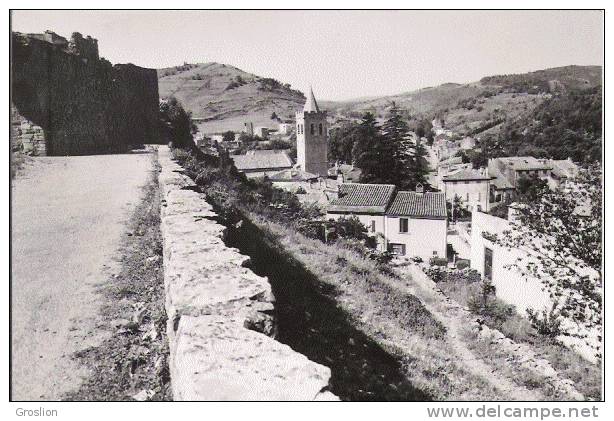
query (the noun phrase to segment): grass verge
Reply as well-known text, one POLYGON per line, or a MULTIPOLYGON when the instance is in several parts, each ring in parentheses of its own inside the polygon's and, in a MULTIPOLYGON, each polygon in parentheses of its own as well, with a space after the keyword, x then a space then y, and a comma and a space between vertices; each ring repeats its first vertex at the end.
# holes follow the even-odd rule
MULTIPOLYGON (((515 312, 505 312, 501 311, 492 317, 480 315, 487 326, 498 330, 516 343, 529 345, 536 355, 548 361, 555 370, 563 377, 572 380, 575 384, 576 389, 586 397, 595 400, 601 400, 602 371, 600 366, 588 362, 579 355, 554 339, 539 334, 529 321, 515 312)), ((481 295, 481 287, 479 282, 475 282, 475 277, 463 276, 463 271, 451 272, 441 271, 442 277, 436 284, 444 294, 461 305, 470 308, 469 304, 472 298, 481 295)), ((469 341, 474 345, 473 350, 485 358, 494 358, 492 347, 473 341, 469 341)), ((539 382, 527 375, 525 379, 518 379, 529 388, 539 386, 539 382)), ((493 308, 504 308, 510 306, 493 297, 494 303, 493 308)))
POLYGON ((101 315, 106 325, 111 331, 111 335, 98 346, 87 348, 77 353, 72 357, 88 368, 91 374, 78 390, 65 396, 64 400, 110 400, 114 401, 133 400, 171 400, 170 381, 167 360, 169 353, 166 331, 166 315, 164 307, 164 290, 162 260, 162 240, 160 230, 160 199, 158 185, 159 166, 154 157, 154 168, 144 190, 143 198, 131 217, 127 234, 121 248, 121 270, 103 286, 101 292, 105 299, 101 315))

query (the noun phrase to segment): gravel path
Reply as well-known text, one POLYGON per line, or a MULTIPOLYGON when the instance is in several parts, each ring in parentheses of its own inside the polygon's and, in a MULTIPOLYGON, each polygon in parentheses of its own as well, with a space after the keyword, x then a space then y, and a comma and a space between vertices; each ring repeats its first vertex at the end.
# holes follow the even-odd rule
POLYGON ((134 154, 73 157, 44 157, 32 159, 25 171, 12 182, 12 245, 11 316, 12 400, 57 400, 65 393, 78 387, 87 372, 70 358, 74 352, 100 342, 105 336, 96 317, 102 304, 96 288, 115 272, 118 264, 114 260, 128 217, 138 202, 151 165, 150 153, 134 154))

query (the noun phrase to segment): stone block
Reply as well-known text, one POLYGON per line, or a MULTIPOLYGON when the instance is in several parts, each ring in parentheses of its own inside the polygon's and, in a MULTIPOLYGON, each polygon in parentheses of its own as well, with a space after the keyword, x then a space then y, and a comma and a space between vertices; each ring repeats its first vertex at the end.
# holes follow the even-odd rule
POLYGON ((187 316, 181 319, 178 329, 171 371, 173 382, 173 395, 176 400, 268 400, 272 401, 283 400, 306 401, 334 398, 328 393, 320 393, 327 387, 330 376, 330 369, 314 362, 271 338, 244 328, 241 321, 224 317, 212 316, 191 317, 187 316))

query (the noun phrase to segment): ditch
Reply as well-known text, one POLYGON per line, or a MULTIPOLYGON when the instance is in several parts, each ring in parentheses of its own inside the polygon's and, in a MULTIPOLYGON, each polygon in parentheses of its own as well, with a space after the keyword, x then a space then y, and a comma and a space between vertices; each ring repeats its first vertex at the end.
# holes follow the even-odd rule
MULTIPOLYGON (((296 351, 331 369, 330 391, 345 401, 424 401, 433 400, 430 395, 412 385, 405 375, 401 361, 387 352, 362 332, 353 326, 346 313, 336 305, 334 287, 321 282, 299 262, 278 246, 274 240, 246 218, 239 225, 233 216, 226 220, 220 218, 219 222, 229 227, 224 238, 228 247, 235 247, 250 258, 250 268, 257 274, 268 278, 275 297, 276 340, 289 346, 296 351)), ((236 212, 225 212, 213 204, 214 208, 220 215, 236 215, 236 212)))

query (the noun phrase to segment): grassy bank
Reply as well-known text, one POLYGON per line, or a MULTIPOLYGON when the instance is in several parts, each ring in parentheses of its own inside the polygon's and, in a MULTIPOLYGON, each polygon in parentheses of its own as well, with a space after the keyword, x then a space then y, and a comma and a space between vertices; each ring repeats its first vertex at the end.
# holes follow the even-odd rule
MULTIPOLYGON (((438 286, 444 294, 463 306, 468 308, 481 318, 486 325, 499 331, 518 344, 527 344, 539 356, 547 360, 560 375, 573 381, 577 390, 589 399, 600 400, 601 396, 602 371, 600 367, 587 361, 555 339, 538 333, 527 318, 521 316, 509 305, 494 297, 489 298, 490 304, 487 311, 477 311, 475 304, 482 293, 482 289, 479 277, 469 271, 440 271, 441 275, 435 276, 438 286)), ((475 340, 473 344, 473 350, 483 358, 505 358, 505 354, 497 355, 497 350, 482 341, 475 340)), ((525 373, 517 378, 527 387, 537 388, 542 386, 541 382, 525 373)))
MULTIPOLYGON (((291 193, 280 191, 264 182, 245 179, 233 169, 213 160, 208 163, 205 158, 199 160, 183 151, 176 151, 174 155, 222 215, 228 227, 254 224, 277 260, 277 266, 288 264, 296 269, 283 274, 291 281, 295 273, 305 273, 312 279, 311 288, 331 299, 329 303, 341 311, 352 329, 356 329, 396 360, 404 377, 414 390, 413 395, 428 400, 509 400, 508 393, 493 386, 493 382, 473 373, 470 366, 452 353, 449 341, 456 339, 449 336, 445 327, 427 310, 419 299, 408 292, 405 284, 390 267, 362 242, 353 238, 338 238, 333 241, 324 242, 310 231, 308 218, 319 215, 317 209, 303 208, 291 193)), ((317 360, 319 356, 306 350, 305 354, 317 360)), ((323 365, 334 365, 334 360, 328 364, 324 355, 323 365)), ((355 343, 354 337, 347 340, 355 343)))
POLYGON ((144 188, 142 199, 131 217, 127 234, 124 238, 120 253, 121 271, 105 283, 101 293, 105 300, 101 316, 111 333, 110 337, 98 346, 85 349, 73 357, 87 367, 91 374, 78 390, 66 396, 65 400, 171 400, 167 360, 169 353, 166 331, 166 314, 164 308, 164 292, 162 258, 162 240, 160 230, 160 200, 157 177, 159 167, 156 161, 147 184, 144 188))

